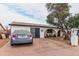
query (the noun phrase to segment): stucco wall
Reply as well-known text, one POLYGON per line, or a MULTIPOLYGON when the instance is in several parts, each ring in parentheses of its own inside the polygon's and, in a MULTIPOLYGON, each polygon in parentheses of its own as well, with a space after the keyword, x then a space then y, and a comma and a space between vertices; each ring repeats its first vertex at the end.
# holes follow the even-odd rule
MULTIPOLYGON (((30 28, 40 28, 40 38, 45 38, 44 35, 45 37, 45 33, 47 29, 51 29, 55 30, 56 34, 56 37, 58 33, 57 33, 59 29, 48 28, 38 27, 33 27, 21 26, 11 26, 11 33, 15 31, 13 30, 26 30, 30 32, 31 31, 30 28)), ((62 36, 62 33, 59 35, 62 36)))
MULTIPOLYGON (((11 26, 11 33, 15 31, 16 30, 26 30, 30 31, 30 27, 20 26, 11 26)), ((39 27, 40 29, 40 38, 44 38, 44 34, 47 28, 43 28, 39 27)), ((35 28, 34 26, 33 28, 35 28)))
POLYGON ((11 33, 15 31, 16 30, 25 30, 30 31, 30 27, 20 26, 11 26, 11 33))
POLYGON ((40 28, 40 38, 44 38, 44 34, 47 28, 40 28))

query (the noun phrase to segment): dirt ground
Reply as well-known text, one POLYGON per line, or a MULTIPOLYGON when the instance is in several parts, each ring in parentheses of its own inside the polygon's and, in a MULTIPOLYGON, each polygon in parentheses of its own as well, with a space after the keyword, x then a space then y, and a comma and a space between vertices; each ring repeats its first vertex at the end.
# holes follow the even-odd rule
MULTIPOLYGON (((1 48, 0 49, 0 55, 9 56, 64 56, 62 55, 66 56, 79 55, 79 46, 77 47, 72 47, 68 44, 65 42, 58 40, 55 39, 57 38, 48 38, 44 39, 33 39, 33 45, 31 44, 20 45, 10 46, 10 42, 9 42, 1 48)), ((59 39, 58 37, 57 39, 59 39)))
POLYGON ((4 46, 9 40, 7 39, 0 39, 0 48, 4 46))
POLYGON ((77 47, 73 47, 67 43, 67 41, 64 42, 63 40, 59 40, 62 38, 49 38, 43 39, 39 39, 35 38, 37 39, 33 39, 33 45, 31 44, 20 45, 10 46, 10 42, 9 42, 2 47, 0 49, 0 55, 3 56, 76 56, 74 55, 79 56, 79 46, 77 47))

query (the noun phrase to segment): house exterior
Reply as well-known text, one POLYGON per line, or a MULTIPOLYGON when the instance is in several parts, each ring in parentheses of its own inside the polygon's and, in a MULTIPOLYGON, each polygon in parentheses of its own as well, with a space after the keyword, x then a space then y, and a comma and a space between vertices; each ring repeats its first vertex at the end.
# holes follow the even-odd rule
POLYGON ((6 30, 0 22, 0 33, 5 33, 6 31, 6 30))
MULTIPOLYGON (((21 22, 11 22, 13 23, 9 24, 11 27, 11 33, 15 31, 16 30, 27 30, 32 33, 33 37, 36 38, 45 38, 47 31, 49 31, 50 32, 49 35, 51 32, 52 30, 53 32, 57 37, 59 35, 57 34, 59 30, 56 26, 53 26, 42 24, 29 23, 21 22)), ((61 35, 60 34, 60 36, 61 36, 61 35)))
POLYGON ((6 35, 5 35, 7 32, 3 25, 0 23, 0 39, 5 38, 6 38, 6 35))

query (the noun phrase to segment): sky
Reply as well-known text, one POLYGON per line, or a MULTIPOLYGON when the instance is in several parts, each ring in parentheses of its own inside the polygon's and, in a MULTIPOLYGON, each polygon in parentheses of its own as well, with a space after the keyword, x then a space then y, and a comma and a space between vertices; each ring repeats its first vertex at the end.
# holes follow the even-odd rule
MULTIPOLYGON (((43 24, 47 24, 46 21, 46 17, 48 14, 48 12, 45 6, 45 3, 30 3, 24 4, 26 3, 22 4, 24 3, 19 3, 15 4, 9 3, 8 4, 6 3, 4 4, 0 4, 0 22, 6 26, 8 26, 8 24, 9 24, 13 21, 25 22, 36 23, 43 24)), ((73 4, 69 4, 71 5, 70 12, 71 13, 73 14, 71 15, 76 15, 74 14, 79 13, 79 7, 78 9, 79 4, 77 3, 73 4)))

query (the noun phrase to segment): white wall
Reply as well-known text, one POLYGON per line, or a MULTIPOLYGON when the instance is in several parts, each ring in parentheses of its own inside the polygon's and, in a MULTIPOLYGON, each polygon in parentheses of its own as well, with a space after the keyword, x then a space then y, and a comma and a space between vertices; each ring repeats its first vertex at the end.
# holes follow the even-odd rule
MULTIPOLYGON (((25 26, 27 27, 23 26, 11 26, 11 33, 15 31, 16 30, 26 30, 30 31, 30 27, 25 26)), ((46 30, 46 28, 40 28, 39 26, 40 30, 40 38, 44 38, 44 34, 46 30)), ((34 28, 36 27, 31 27, 34 28)))
MULTIPOLYGON (((30 33, 30 29, 31 27, 24 26, 11 26, 11 33, 15 31, 16 30, 28 30, 30 33)), ((44 36, 45 32, 48 28, 37 27, 38 28, 40 28, 40 38, 46 38, 44 36)), ((33 28, 37 28, 36 27, 32 27, 33 28)), ((57 31, 57 30, 56 29, 56 31, 57 31)))
POLYGON ((16 30, 28 30, 30 33, 30 27, 20 26, 11 26, 11 33, 15 31, 16 30))
MULTIPOLYGON (((16 30, 26 30, 30 31, 30 27, 26 27, 28 26, 24 27, 26 26, 11 26, 11 33, 15 31, 16 30)), ((44 38, 44 36, 45 28, 40 28, 39 26, 40 30, 40 38, 44 38)), ((36 27, 31 27, 34 28, 36 27)))
POLYGON ((40 28, 40 38, 44 38, 44 34, 47 28, 40 28))

